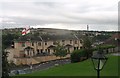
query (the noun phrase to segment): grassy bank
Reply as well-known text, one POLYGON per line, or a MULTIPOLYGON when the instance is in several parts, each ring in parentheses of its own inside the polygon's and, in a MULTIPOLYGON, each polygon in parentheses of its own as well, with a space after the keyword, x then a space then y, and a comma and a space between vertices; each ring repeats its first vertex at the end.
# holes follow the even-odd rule
MULTIPOLYGON (((21 76, 96 76, 96 72, 93 67, 93 65, 91 59, 89 59, 87 60, 82 62, 69 64, 63 65, 56 67, 51 68, 47 70, 40 71, 34 72, 30 74, 20 75, 21 76)), ((118 71, 119 69, 120 70, 119 68, 118 70, 118 60, 118 56, 110 56, 109 55, 108 60, 105 66, 101 72, 101 76, 118 76, 118 71)))

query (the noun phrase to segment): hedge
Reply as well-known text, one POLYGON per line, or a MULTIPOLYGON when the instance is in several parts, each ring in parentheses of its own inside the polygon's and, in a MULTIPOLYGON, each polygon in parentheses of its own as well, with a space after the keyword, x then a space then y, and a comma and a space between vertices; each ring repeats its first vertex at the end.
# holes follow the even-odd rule
POLYGON ((112 48, 115 48, 115 46, 111 45, 104 45, 102 46, 98 46, 95 48, 88 49, 84 49, 76 50, 71 53, 71 61, 72 63, 77 62, 83 61, 84 60, 92 56, 93 51, 96 51, 100 49, 101 50, 112 48))
POLYGON ((72 63, 77 62, 83 61, 84 60, 88 58, 92 55, 91 52, 92 54, 92 49, 90 50, 84 49, 80 49, 82 50, 76 50, 71 53, 71 61, 72 63))

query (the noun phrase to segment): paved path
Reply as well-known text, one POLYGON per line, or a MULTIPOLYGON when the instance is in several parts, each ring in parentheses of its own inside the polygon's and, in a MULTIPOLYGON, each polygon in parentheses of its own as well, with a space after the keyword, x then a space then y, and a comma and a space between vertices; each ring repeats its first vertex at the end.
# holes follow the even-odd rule
POLYGON ((120 56, 120 53, 114 53, 111 55, 120 56))

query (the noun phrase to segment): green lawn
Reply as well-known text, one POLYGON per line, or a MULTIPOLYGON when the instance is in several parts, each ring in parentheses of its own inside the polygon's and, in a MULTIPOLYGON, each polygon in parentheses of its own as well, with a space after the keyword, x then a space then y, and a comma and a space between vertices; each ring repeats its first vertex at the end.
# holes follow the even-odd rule
MULTIPOLYGON (((82 62, 69 64, 63 65, 56 67, 51 68, 47 70, 40 71, 34 72, 30 74, 20 75, 23 76, 96 76, 96 72, 93 67, 92 61, 89 59, 87 60, 82 62)), ((113 56, 111 54, 108 58, 108 60, 105 66, 101 72, 101 76, 118 76, 118 56, 113 56)))

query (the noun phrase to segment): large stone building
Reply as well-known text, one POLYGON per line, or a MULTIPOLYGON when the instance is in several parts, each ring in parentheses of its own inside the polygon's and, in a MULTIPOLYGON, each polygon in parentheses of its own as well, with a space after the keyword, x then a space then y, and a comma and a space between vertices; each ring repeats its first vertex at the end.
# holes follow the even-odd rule
MULTIPOLYGON (((43 61, 45 61, 54 60, 58 58, 56 57, 55 57, 53 53, 55 52, 54 47, 58 45, 56 44, 59 43, 59 44, 64 46, 67 50, 67 51, 69 54, 75 50, 77 49, 81 49, 82 47, 82 38, 78 37, 80 36, 71 35, 73 34, 61 35, 51 35, 45 34, 47 35, 31 36, 23 36, 16 40, 14 40, 14 45, 13 43, 12 48, 5 49, 9 52, 9 56, 8 58, 9 62, 13 62, 18 65, 21 64, 30 64, 30 63, 34 64, 39 63, 43 61)), ((69 55, 68 56, 69 58, 69 55)))

